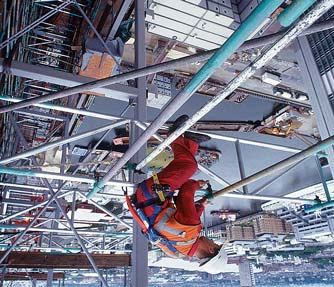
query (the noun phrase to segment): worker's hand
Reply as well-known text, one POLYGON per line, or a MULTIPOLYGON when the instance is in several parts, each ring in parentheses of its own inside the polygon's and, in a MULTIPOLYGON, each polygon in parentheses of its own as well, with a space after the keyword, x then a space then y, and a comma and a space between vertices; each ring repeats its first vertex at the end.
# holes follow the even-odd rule
POLYGON ((197 181, 198 183, 200 188, 202 188, 208 183, 210 182, 207 180, 199 180, 197 181))
POLYGON ((206 206, 210 204, 212 202, 210 200, 204 197, 200 200, 199 199, 199 203, 205 207, 206 206))

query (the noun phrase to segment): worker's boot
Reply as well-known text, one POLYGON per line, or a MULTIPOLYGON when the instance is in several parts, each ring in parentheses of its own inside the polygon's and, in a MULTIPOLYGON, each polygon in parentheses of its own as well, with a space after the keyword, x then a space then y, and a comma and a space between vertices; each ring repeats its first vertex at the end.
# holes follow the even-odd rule
POLYGON ((184 133, 184 137, 189 139, 199 144, 200 144, 204 142, 208 141, 212 138, 210 136, 202 134, 195 133, 187 131, 187 132, 184 133))
MULTIPOLYGON (((209 136, 195 133, 187 131, 184 133, 184 137, 192 140, 199 144, 200 144, 207 141, 211 139, 209 136)), ((172 133, 185 123, 189 118, 189 116, 184 114, 184 115, 179 116, 174 122, 172 126, 169 129, 169 134, 172 133)))
POLYGON ((172 126, 169 129, 169 133, 172 133, 185 123, 189 118, 189 116, 184 114, 184 115, 179 116, 174 122, 172 126))

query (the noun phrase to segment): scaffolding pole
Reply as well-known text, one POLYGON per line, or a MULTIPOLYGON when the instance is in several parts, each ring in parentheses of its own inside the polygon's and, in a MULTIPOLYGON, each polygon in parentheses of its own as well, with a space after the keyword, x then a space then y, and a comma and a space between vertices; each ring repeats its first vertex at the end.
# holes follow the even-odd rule
MULTIPOLYGON (((34 218, 27 227, 22 228, 24 229, 20 236, 18 236, 16 240, 12 243, 11 247, 4 253, 0 260, 0 264, 8 256, 11 251, 18 243, 20 239, 24 236, 26 232, 32 228, 35 222, 42 214, 45 210, 47 205, 54 201, 55 201, 60 211, 65 218, 70 227, 71 230, 77 240, 81 246, 88 260, 101 281, 101 283, 104 287, 108 287, 108 285, 100 270, 98 268, 92 256, 89 252, 82 240, 78 232, 75 228, 73 223, 68 216, 60 202, 57 196, 57 192, 61 190, 61 188, 56 192, 53 191, 53 189, 47 179, 43 179, 43 182, 48 189, 51 196, 50 200, 34 218)), ((28 144, 24 137, 24 136, 15 121, 13 115, 9 112, 9 117, 12 124, 16 133, 19 137, 25 149, 28 149, 28 144)), ((37 161, 34 155, 31 158, 34 164, 37 164, 37 161)), ((64 185, 65 181, 61 184, 64 185)))
POLYGON ((118 121, 114 123, 110 124, 85 132, 64 138, 56 141, 41 145, 11 157, 0 160, 0 164, 7 164, 11 162, 37 154, 48 150, 80 139, 94 135, 98 133, 106 131, 124 124, 128 123, 127 119, 122 121, 118 121))

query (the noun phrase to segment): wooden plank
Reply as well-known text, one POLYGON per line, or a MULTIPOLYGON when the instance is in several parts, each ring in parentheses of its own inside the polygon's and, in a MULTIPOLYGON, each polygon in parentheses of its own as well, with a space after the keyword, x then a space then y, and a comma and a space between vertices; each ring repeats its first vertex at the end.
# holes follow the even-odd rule
MULTIPOLYGON (((5 273, 4 280, 5 281, 24 281, 33 279, 46 281, 47 279, 47 272, 42 273, 32 272, 8 272, 10 273, 5 273)), ((65 278, 64 277, 64 273, 62 272, 54 272, 53 275, 53 280, 57 280, 65 278)))
MULTIPOLYGON (((6 268, 48 268, 71 269, 93 269, 87 258, 85 254, 81 253, 77 254, 56 254, 37 252, 11 252, 6 259, 4 263, 7 264, 6 268)), ((105 269, 131 265, 130 254, 92 254, 93 257, 98 268, 105 269)), ((5 252, 0 252, 0 256, 1 258, 5 252)))

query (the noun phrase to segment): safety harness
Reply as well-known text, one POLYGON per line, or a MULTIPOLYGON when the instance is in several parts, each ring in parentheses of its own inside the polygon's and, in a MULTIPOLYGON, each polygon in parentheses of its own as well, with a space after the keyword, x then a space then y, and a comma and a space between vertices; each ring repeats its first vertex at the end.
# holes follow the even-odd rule
POLYGON ((197 239, 193 239, 189 241, 185 241, 169 240, 160 234, 165 231, 181 238, 183 235, 180 230, 166 227, 166 223, 171 215, 171 214, 176 209, 168 207, 169 199, 173 197, 173 193, 168 185, 160 184, 157 174, 153 172, 153 177, 152 194, 148 190, 145 182, 140 183, 139 186, 142 190, 146 198, 146 201, 138 203, 137 202, 135 193, 131 198, 126 194, 125 195, 127 204, 130 212, 141 228, 142 232, 152 245, 158 246, 161 249, 170 257, 188 259, 188 257, 177 250, 175 246, 189 245, 194 243, 197 239), (142 209, 149 206, 153 206, 153 214, 147 217, 144 213, 142 209), (160 217, 158 223, 154 224, 158 216, 160 217))

